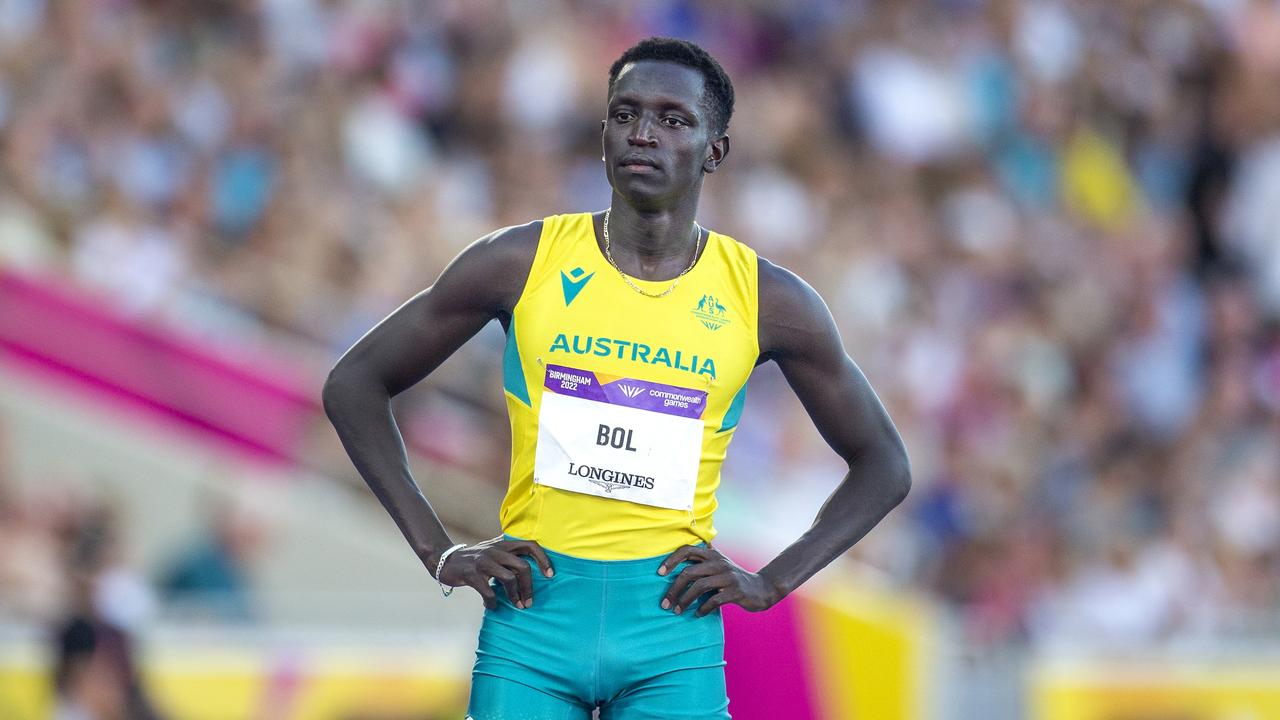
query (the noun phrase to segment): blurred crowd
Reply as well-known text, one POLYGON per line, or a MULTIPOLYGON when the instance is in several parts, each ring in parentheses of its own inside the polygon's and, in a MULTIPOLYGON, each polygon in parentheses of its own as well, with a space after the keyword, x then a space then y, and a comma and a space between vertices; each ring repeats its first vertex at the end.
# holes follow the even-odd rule
POLYGON ((54 701, 47 716, 59 720, 149 720, 160 717, 145 689, 138 657, 139 638, 160 615, 185 624, 238 624, 256 619, 250 576, 261 533, 246 511, 232 499, 208 498, 208 527, 193 527, 190 542, 167 549, 158 572, 150 577, 130 551, 129 529, 118 501, 67 477, 47 476, 33 486, 17 482, 17 449, 0 417, 0 633, 7 623, 32 624, 44 633, 54 701))
MULTIPOLYGON (((114 297, 126 311, 220 339, 284 335, 332 359, 389 310, 427 285, 465 243, 499 226, 608 205, 598 143, 608 64, 636 39, 662 33, 696 40, 724 63, 738 91, 729 162, 706 183, 699 219, 807 278, 828 299, 850 351, 885 401, 909 445, 916 484, 905 506, 857 552, 896 582, 943 598, 975 642, 1065 642, 1087 635, 1119 646, 1280 629, 1280 83, 1280 4, 1273 0, 797 0, 774 3, 445 0, 431 3, 312 0, 0 0, 0 263, 67 274, 114 297)), ((744 423, 734 449, 742 459, 725 473, 756 501, 831 485, 841 472, 775 374, 751 386, 748 408, 775 410, 769 422, 744 423)), ((404 409, 433 438, 494 437, 480 474, 505 483, 498 337, 464 348, 466 363, 404 409)))

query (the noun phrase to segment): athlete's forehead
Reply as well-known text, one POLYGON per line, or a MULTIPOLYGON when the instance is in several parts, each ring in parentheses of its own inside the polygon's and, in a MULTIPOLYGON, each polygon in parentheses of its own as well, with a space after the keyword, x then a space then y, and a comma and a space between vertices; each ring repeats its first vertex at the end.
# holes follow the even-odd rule
POLYGON ((608 100, 611 106, 623 103, 642 103, 660 105, 682 106, 691 111, 701 111, 705 85, 705 80, 701 72, 685 65, 666 61, 642 60, 625 64, 617 76, 608 100))

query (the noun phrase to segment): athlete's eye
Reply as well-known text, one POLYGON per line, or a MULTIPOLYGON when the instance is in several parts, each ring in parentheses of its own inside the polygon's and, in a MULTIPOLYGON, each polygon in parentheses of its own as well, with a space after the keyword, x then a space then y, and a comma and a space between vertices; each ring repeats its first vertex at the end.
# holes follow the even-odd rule
POLYGON ((681 118, 673 116, 667 116, 662 119, 663 123, 670 127, 678 127, 687 125, 688 123, 681 118))
POLYGON ((632 113, 624 110, 614 111, 613 118, 619 122, 628 122, 634 117, 632 113))

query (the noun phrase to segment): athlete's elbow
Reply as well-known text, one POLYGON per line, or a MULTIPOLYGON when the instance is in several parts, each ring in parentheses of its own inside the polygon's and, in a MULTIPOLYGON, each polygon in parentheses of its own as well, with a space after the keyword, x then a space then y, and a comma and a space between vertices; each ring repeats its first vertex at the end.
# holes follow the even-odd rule
POLYGON ((344 397, 342 381, 340 377, 335 374, 336 368, 327 375, 321 393, 322 405, 328 418, 333 421, 336 415, 340 413, 344 397))
POLYGON ((329 419, 334 422, 345 413, 351 402, 358 394, 358 379, 352 371, 349 366, 340 361, 328 374, 324 383, 321 394, 322 404, 325 412, 329 419))
POLYGON ((887 483, 888 489, 886 494, 894 507, 902 503, 909 494, 912 484, 912 478, 909 460, 904 450, 900 448, 894 453, 895 457, 890 463, 891 470, 886 474, 888 478, 887 483))
POLYGON ((892 425, 888 424, 879 434, 877 445, 886 498, 891 503, 891 507, 895 507, 904 501, 910 492, 912 481, 910 463, 905 445, 900 435, 892 425))
POLYGON ((883 438, 853 456, 850 462, 850 472, 860 472, 865 477, 872 477, 877 493, 890 509, 902 503, 909 494, 912 484, 912 478, 909 460, 903 444, 897 434, 883 438))

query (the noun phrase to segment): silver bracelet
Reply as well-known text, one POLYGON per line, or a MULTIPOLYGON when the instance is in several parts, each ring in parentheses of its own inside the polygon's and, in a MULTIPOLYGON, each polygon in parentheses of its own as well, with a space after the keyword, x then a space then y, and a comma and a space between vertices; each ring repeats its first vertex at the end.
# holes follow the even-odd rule
POLYGON ((436 568, 435 578, 440 586, 443 596, 448 597, 454 589, 454 586, 446 586, 439 578, 447 558, 453 553, 458 550, 466 547, 466 544, 457 544, 444 551, 441 555, 436 568))

